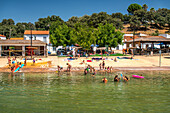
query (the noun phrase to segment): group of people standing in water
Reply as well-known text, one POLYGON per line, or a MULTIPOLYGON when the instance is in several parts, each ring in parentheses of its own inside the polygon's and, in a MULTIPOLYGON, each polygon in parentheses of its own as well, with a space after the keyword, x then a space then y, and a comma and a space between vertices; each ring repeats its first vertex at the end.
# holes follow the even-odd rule
MULTIPOLYGON (((121 78, 120 77, 119 78, 117 74, 114 78, 114 82, 119 82, 121 78)), ((122 80, 126 82, 130 79, 128 77, 123 75, 122 79, 124 79, 122 80)), ((104 79, 102 79, 102 82, 107 83, 108 80, 104 77, 104 79)))

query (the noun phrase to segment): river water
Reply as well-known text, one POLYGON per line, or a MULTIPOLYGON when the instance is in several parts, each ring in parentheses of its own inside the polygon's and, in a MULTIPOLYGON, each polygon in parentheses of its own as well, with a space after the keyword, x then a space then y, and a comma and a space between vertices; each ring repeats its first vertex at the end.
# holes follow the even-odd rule
POLYGON ((113 78, 118 73, 107 74, 109 73, 98 73, 94 78, 90 74, 85 76, 81 73, 76 72, 72 73, 62 73, 58 74, 54 73, 18 73, 13 76, 9 73, 0 73, 0 113, 30 113, 34 112, 38 113, 52 113, 50 112, 59 113, 63 112, 84 113, 133 113, 131 112, 138 113, 166 113, 170 112, 170 72, 156 72, 152 71, 146 72, 141 72, 121 72, 126 75, 131 79, 127 82, 113 82, 113 78), (144 79, 140 79, 130 78, 132 74, 143 74, 144 79), (105 76, 109 81, 106 83, 102 83, 101 81, 105 76))

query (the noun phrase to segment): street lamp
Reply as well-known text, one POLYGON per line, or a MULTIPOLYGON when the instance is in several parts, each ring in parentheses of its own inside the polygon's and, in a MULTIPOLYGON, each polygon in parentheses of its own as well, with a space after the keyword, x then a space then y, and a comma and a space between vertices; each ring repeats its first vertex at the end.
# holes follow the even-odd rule
POLYGON ((29 22, 30 27, 31 39, 31 60, 32 58, 32 24, 33 23, 29 22))

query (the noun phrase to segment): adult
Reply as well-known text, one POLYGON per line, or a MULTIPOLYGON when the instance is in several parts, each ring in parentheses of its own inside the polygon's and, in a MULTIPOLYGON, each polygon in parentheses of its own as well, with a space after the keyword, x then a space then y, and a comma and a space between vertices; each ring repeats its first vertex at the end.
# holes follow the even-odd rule
POLYGON ((71 72, 71 65, 69 63, 65 64, 69 66, 67 66, 67 71, 70 72, 71 72))
POLYGON ((103 60, 102 64, 103 70, 105 66, 105 62, 103 60))
POLYGON ((117 74, 114 78, 115 83, 116 82, 119 82, 120 78, 119 79, 117 74))

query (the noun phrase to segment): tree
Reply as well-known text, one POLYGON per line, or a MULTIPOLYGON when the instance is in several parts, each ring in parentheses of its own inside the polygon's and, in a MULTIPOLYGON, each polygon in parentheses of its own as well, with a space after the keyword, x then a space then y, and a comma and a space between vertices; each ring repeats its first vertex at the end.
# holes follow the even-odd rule
POLYGON ((35 26, 37 30, 49 30, 50 26, 51 23, 56 21, 60 21, 64 23, 64 22, 59 16, 53 15, 51 17, 49 16, 46 18, 40 18, 39 17, 38 22, 35 22, 35 26))
POLYGON ((142 9, 141 5, 134 3, 136 4, 133 4, 129 5, 128 9, 126 10, 131 14, 135 13, 133 12, 140 9, 142 9))
POLYGON ((155 10, 156 9, 152 8, 151 7, 150 12, 155 12, 155 10))
POLYGON ((140 19, 139 21, 139 17, 135 16, 131 16, 130 23, 130 28, 134 31, 135 31, 140 28, 141 24, 140 19))
POLYGON ((145 30, 146 30, 148 25, 148 21, 146 13, 147 13, 145 10, 141 9, 139 10, 138 10, 134 12, 134 16, 137 16, 139 21, 140 21, 143 26, 145 26, 145 30))
POLYGON ((50 41, 53 45, 54 46, 62 46, 67 47, 65 46, 70 45, 74 43, 73 41, 72 41, 74 37, 73 34, 74 36, 72 29, 68 27, 65 23, 62 23, 62 22, 58 20, 58 21, 51 23, 50 30, 50 41))
POLYGON ((145 3, 142 7, 146 12, 148 8, 148 7, 145 3))
POLYGON ((114 18, 118 18, 122 20, 123 20, 123 14, 121 13, 112 13, 111 17, 112 16, 114 18))
POLYGON ((78 22, 79 22, 79 18, 74 16, 70 18, 66 23, 69 27, 74 27, 74 24, 78 22))
POLYGON ((117 29, 112 25, 114 24, 108 24, 102 25, 104 24, 99 24, 98 31, 96 33, 97 41, 96 39, 96 44, 97 44, 101 47, 106 46, 104 45, 108 45, 110 47, 117 47, 118 44, 122 44, 123 32, 122 34, 119 30, 115 30, 117 29))
POLYGON ((75 27, 75 31, 76 43, 79 44, 82 48, 86 49, 90 49, 91 45, 94 44, 95 44, 96 40, 94 32, 94 29, 92 27, 88 27, 88 26, 84 24, 76 23, 74 29, 75 27))

